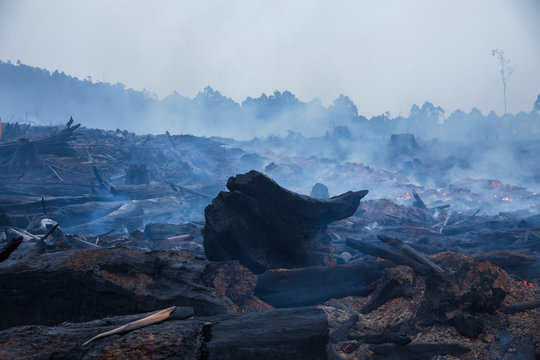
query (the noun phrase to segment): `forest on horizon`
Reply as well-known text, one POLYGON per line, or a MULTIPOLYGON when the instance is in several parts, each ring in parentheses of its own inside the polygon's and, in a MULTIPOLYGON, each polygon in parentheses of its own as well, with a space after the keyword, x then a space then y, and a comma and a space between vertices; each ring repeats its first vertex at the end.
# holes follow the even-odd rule
POLYGON ((429 102, 419 105, 413 105, 408 116, 393 117, 388 112, 368 119, 360 113, 353 101, 348 96, 340 95, 327 108, 317 99, 307 102, 300 101, 291 91, 276 91, 272 94, 248 98, 239 103, 208 86, 192 99, 175 92, 162 99, 147 91, 139 91, 127 88, 121 83, 94 82, 89 78, 83 80, 58 71, 51 71, 23 64, 0 61, 0 116, 4 122, 32 122, 43 125, 60 123, 72 116, 85 126, 108 129, 120 128, 139 133, 162 133, 166 131, 204 136, 218 136, 245 139, 274 135, 283 136, 292 131, 307 136, 323 136, 327 134, 340 134, 344 136, 388 136, 394 133, 412 133, 424 139, 438 139, 448 141, 469 141, 538 139, 540 128, 540 93, 529 111, 499 116, 494 112, 485 115, 475 107, 469 113, 459 110, 447 114, 444 109, 429 102))

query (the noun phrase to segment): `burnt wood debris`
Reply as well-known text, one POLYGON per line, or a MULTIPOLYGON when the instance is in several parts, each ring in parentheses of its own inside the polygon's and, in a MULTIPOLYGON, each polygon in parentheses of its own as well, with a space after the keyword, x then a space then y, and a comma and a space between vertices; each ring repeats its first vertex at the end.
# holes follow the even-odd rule
MULTIPOLYGON (((482 206, 492 201, 491 188, 528 196, 523 188, 510 188, 494 181, 481 186, 472 180, 461 183, 458 190, 475 200, 465 209, 452 209, 456 204, 433 201, 430 191, 413 186, 401 204, 376 196, 378 183, 403 181, 398 175, 351 163, 333 163, 327 159, 274 156, 233 140, 169 134, 140 136, 124 131, 85 129, 71 119, 62 127, 17 126, 18 132, 7 132, 0 144, 0 279, 0 359, 131 359, 135 358, 240 359, 532 359, 540 358, 540 215, 516 211, 487 213, 482 206), (295 188, 295 176, 304 177, 309 172, 328 175, 324 184, 313 180, 295 188), (332 192, 332 179, 352 178, 344 191, 332 192)), ((398 134, 389 139, 388 152, 419 151, 420 146, 411 134, 398 134)), ((456 192, 456 186, 443 191, 456 192)))

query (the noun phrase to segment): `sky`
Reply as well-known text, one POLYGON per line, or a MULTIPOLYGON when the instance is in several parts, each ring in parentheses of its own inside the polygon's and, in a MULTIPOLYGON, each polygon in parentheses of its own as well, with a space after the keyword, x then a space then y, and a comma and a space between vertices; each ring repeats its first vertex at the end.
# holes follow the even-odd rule
POLYGON ((160 99, 175 91, 191 98, 208 85, 239 102, 248 96, 257 97, 262 93, 289 90, 304 102, 319 98, 327 106, 341 94, 349 96, 357 105, 360 114, 371 116, 389 111, 393 115, 408 115, 412 105, 430 101, 450 112, 458 108, 468 111, 475 106, 485 113, 494 110, 501 115, 503 111, 503 95, 498 60, 492 56, 492 49, 502 49, 515 69, 508 81, 508 112, 530 111, 540 89, 540 0, 420 0, 416 1, 388 0, 325 1, 319 0, 227 1, 51 0, 47 1, 0 0, 0 61, 20 61, 29 65, 58 71, 81 78, 92 77, 95 81, 120 82, 132 89, 154 91, 160 99))

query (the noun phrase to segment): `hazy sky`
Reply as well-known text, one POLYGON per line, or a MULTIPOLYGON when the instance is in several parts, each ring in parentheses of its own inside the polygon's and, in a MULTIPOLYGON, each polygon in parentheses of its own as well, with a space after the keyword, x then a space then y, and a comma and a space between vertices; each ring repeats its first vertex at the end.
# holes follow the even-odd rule
POLYGON ((83 78, 90 75, 95 80, 124 83, 128 87, 153 91, 163 98, 175 90, 191 98, 207 84, 238 101, 276 90, 290 90, 305 102, 318 97, 326 106, 341 93, 347 95, 357 104, 360 113, 369 116, 389 111, 394 115, 408 113, 412 104, 430 101, 450 111, 460 108, 467 111, 476 106, 484 112, 494 109, 501 114, 503 107, 502 88, 497 59, 491 56, 491 49, 503 49, 515 68, 508 84, 508 112, 530 111, 540 89, 540 0, 433 0, 411 1, 396 0, 348 1, 281 0, 213 1, 73 1, 52 1, 0 0, 0 60, 20 61, 30 65, 60 71, 83 78))

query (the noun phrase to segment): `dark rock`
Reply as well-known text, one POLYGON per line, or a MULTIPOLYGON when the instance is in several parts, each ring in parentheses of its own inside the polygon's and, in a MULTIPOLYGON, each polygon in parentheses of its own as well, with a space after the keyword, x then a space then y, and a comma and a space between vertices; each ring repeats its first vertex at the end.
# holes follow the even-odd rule
POLYGON ((316 199, 286 190, 265 175, 256 171, 252 171, 228 179, 227 186, 230 192, 221 192, 205 210, 206 223, 203 231, 205 252, 208 259, 215 261, 228 260, 237 260, 257 274, 273 268, 295 268, 308 266, 333 264, 330 236, 326 233, 326 226, 331 222, 351 216, 356 211, 362 198, 367 194, 367 190, 346 193, 327 199, 316 199))
POLYGON ((246 359, 327 359, 326 350, 328 342, 327 318, 322 310, 314 308, 276 310, 265 313, 252 313, 240 315, 224 315, 188 320, 175 320, 173 312, 173 318, 160 323, 135 330, 123 335, 113 335, 99 339, 84 346, 83 342, 94 336, 145 316, 144 314, 114 317, 82 323, 64 323, 56 327, 34 326, 23 326, 0 331, 0 358, 5 359, 95 359, 230 359, 241 360, 246 359))
POLYGON ((327 186, 321 183, 316 183, 313 187, 310 194, 311 197, 316 198, 322 199, 329 198, 329 192, 327 186))
MULTIPOLYGON (((210 284, 212 273, 216 273, 215 264, 210 269, 208 262, 181 251, 156 251, 150 252, 121 248, 75 250, 43 254, 34 258, 29 256, 18 261, 7 261, 0 264, 0 328, 29 324, 53 325, 66 321, 85 321, 110 315, 124 315, 162 309, 173 305, 188 306, 194 308, 196 315, 212 315, 234 310, 230 300, 218 294, 210 284)), ((235 267, 229 267, 228 271, 234 271, 235 267)), ((249 297, 249 290, 243 296, 249 297)))

